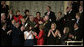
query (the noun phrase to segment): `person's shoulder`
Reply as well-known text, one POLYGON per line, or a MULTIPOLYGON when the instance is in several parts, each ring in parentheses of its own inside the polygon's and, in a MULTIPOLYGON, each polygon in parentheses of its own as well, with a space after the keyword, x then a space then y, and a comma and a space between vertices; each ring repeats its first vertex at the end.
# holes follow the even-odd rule
POLYGON ((49 12, 53 13, 55 12, 51 11, 49 12))
POLYGON ((56 14, 52 11, 50 11, 51 14, 56 14))
POLYGON ((24 33, 27 33, 27 31, 24 31, 24 33))

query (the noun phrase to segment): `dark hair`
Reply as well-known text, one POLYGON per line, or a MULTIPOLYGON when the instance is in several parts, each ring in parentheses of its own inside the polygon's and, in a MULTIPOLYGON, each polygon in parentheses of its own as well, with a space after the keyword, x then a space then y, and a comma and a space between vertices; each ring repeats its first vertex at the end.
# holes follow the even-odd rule
POLYGON ((2 28, 5 24, 6 26, 6 23, 2 23, 1 26, 2 28))
POLYGON ((16 14, 18 12, 20 12, 20 10, 16 10, 16 14))
POLYGON ((61 11, 57 12, 60 13, 62 16, 62 12, 61 11))
POLYGON ((24 13, 29 12, 28 8, 27 11, 26 9, 24 13))
POLYGON ((46 6, 49 7, 51 10, 51 6, 46 6))
POLYGON ((37 12, 36 13, 37 16, 37 13, 39 13, 40 16, 42 14, 39 12, 37 12))

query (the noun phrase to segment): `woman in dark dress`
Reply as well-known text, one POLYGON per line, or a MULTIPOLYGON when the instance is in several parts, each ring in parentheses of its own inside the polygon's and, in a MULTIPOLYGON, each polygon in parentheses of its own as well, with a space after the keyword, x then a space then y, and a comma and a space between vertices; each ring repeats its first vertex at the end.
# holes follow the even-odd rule
POLYGON ((55 45, 59 42, 55 42, 59 40, 59 36, 60 38, 61 36, 59 32, 60 31, 56 29, 56 24, 54 23, 51 24, 51 29, 49 31, 47 37, 48 37, 47 41, 48 39, 47 44, 50 45, 55 45))

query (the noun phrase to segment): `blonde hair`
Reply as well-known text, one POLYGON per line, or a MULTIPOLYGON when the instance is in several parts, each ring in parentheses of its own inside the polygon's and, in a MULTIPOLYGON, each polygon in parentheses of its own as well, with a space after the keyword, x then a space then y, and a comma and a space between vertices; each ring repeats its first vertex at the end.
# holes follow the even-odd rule
POLYGON ((80 17, 80 13, 76 13, 77 16, 80 17))
POLYGON ((64 27, 66 33, 70 32, 69 31, 69 27, 64 27))
POLYGON ((54 24, 54 25, 56 29, 56 23, 55 23, 51 23, 51 25, 52 27, 52 24, 54 24))
POLYGON ((45 27, 43 25, 39 25, 39 29, 43 29, 45 27))

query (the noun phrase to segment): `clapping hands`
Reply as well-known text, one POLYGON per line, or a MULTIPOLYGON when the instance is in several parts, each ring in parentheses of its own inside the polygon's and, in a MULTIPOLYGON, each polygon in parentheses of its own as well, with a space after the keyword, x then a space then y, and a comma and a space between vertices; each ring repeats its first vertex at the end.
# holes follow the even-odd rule
POLYGON ((33 35, 36 36, 37 34, 35 31, 33 35))

